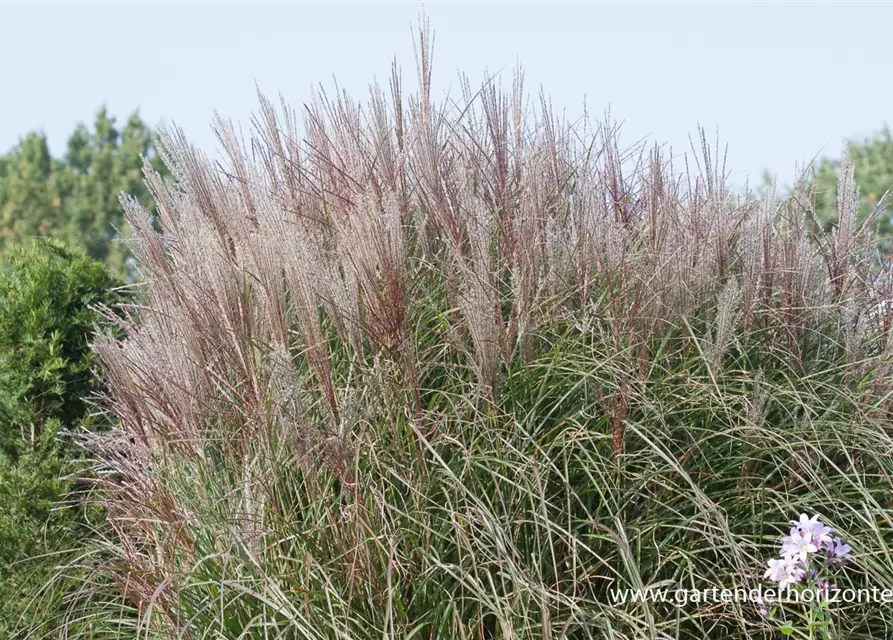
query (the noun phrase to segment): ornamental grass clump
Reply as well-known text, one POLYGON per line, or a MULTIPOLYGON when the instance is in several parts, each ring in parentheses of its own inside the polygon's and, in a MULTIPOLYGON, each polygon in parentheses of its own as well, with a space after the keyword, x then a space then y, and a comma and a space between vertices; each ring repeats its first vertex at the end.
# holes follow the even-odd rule
MULTIPOLYGON (((887 275, 873 271, 871 235, 855 219, 855 185, 845 162, 841 172, 840 227, 825 235, 815 226, 805 187, 788 199, 737 197, 728 190, 722 153, 704 142, 694 155, 678 157, 659 145, 622 150, 613 123, 568 122, 551 111, 548 99, 528 100, 520 73, 505 93, 495 79, 440 104, 431 95, 432 50, 423 28, 418 50, 419 90, 407 96, 396 68, 386 91, 374 85, 366 103, 319 94, 300 113, 262 97, 249 139, 224 118, 215 123, 226 159, 212 162, 173 128, 161 137, 172 184, 145 168, 158 207, 155 217, 125 197, 144 296, 121 323, 124 339, 103 338, 94 346, 108 390, 103 402, 118 426, 87 439, 95 460, 96 493, 116 534, 82 561, 93 572, 64 615, 67 637, 354 639, 373 638, 760 638, 779 633, 750 603, 720 602, 687 607, 648 601, 614 602, 610 590, 647 587, 747 589, 759 585, 781 513, 823 512, 862 558, 853 579, 893 587, 890 425, 893 352, 887 275)), ((853 638, 886 637, 889 611, 874 605, 843 610, 836 623, 853 638)))

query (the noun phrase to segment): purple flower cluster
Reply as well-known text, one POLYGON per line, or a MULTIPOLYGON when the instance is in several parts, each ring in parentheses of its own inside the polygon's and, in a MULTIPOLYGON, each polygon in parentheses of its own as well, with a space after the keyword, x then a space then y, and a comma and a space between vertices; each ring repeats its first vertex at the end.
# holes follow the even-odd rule
POLYGON ((822 522, 817 514, 810 518, 805 514, 801 514, 799 520, 790 521, 793 525, 789 534, 782 539, 780 558, 770 559, 768 567, 763 577, 778 583, 781 591, 790 585, 800 583, 806 574, 810 559, 823 552, 826 564, 839 564, 851 556, 852 548, 841 541, 840 537, 832 537, 833 530, 822 522))

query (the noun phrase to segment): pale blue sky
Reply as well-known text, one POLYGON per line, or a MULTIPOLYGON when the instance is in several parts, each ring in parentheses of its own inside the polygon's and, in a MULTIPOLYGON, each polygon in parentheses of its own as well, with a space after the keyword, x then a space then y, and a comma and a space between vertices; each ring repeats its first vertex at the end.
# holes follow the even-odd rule
MULTIPOLYGON (((788 181, 796 164, 819 154, 838 155, 845 137, 866 135, 879 128, 893 116, 893 72, 888 45, 893 4, 719 3, 480 4, 428 2, 424 5, 436 34, 435 86, 440 95, 454 85, 457 69, 479 79, 484 69, 504 71, 508 81, 517 60, 524 66, 529 90, 543 86, 557 106, 579 116, 584 96, 593 115, 608 109, 624 123, 624 140, 632 142, 644 136, 672 144, 676 152, 684 151, 699 122, 730 145, 729 161, 736 184, 769 168, 788 181)), ((57 154, 77 121, 90 120, 102 102, 121 118, 136 108, 150 124, 174 121, 201 147, 213 147, 209 123, 215 109, 247 125, 256 103, 254 85, 300 104, 316 82, 332 88, 334 81, 359 96, 374 76, 386 80, 392 57, 398 58, 407 87, 415 78, 411 33, 422 3, 46 3, 0 4, 0 151, 9 148, 29 129, 45 130, 57 154)))

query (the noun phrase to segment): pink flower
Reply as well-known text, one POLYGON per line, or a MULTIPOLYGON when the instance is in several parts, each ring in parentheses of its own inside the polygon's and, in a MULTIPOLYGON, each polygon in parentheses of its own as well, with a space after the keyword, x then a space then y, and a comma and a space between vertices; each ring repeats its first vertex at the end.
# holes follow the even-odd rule
POLYGON ((768 562, 769 566, 763 577, 779 583, 779 590, 782 590, 791 584, 799 583, 805 574, 805 571, 799 566, 797 558, 792 556, 787 556, 777 559, 773 559, 768 562))
POLYGON ((830 542, 832 529, 824 524, 816 514, 811 519, 803 512, 798 520, 792 520, 791 522, 800 533, 805 534, 810 533, 813 541, 819 544, 830 542))
POLYGON ((802 533, 796 529, 792 529, 790 536, 786 536, 783 540, 782 549, 782 554, 786 556, 791 556, 797 558, 800 562, 805 562, 809 553, 814 553, 818 551, 818 547, 813 541, 812 532, 802 533))
POLYGON ((851 557, 852 547, 842 542, 838 536, 824 545, 829 555, 829 561, 834 562, 839 562, 847 559, 851 557))

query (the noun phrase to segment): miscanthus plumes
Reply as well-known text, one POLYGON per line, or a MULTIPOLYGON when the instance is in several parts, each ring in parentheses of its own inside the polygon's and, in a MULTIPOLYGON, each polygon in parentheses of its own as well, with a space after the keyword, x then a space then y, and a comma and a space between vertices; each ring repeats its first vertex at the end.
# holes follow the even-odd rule
MULTIPOLYGON (((385 91, 373 85, 367 102, 319 93, 300 112, 264 99, 247 140, 226 119, 216 121, 224 156, 212 162, 172 129, 161 140, 175 180, 169 184, 145 169, 157 202, 156 218, 125 198, 144 296, 121 325, 125 336, 95 344, 108 394, 102 400, 118 427, 90 436, 96 491, 116 535, 88 559, 94 577, 63 616, 69 638, 123 625, 155 638, 593 638, 758 637, 775 631, 736 602, 684 610, 643 602, 612 603, 608 589, 659 584, 728 588, 756 586, 774 513, 820 508, 868 558, 873 581, 893 585, 889 522, 891 347, 884 275, 873 274, 872 241, 857 219, 853 175, 844 162, 839 227, 826 236, 813 223, 807 182, 789 198, 739 198, 727 188, 723 154, 706 143, 687 157, 656 144, 623 150, 612 122, 567 121, 550 111, 548 98, 529 98, 520 72, 504 92, 497 77, 438 102, 431 91, 432 51, 423 32, 418 44, 419 90, 407 96, 396 68, 385 91)), ((855 636, 884 629, 881 613, 852 624, 855 636)))

